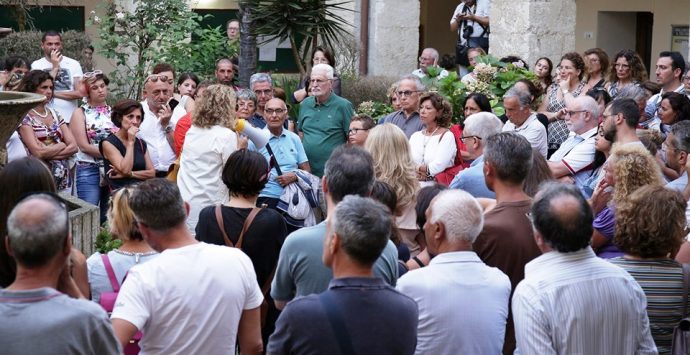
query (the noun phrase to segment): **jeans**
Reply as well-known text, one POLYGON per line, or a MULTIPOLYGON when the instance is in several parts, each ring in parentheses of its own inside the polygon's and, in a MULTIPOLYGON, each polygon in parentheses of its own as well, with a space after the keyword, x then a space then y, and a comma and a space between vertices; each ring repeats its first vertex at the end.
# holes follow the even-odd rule
POLYGON ((98 164, 82 163, 78 163, 76 175, 77 193, 78 198, 94 205, 100 206, 100 223, 105 222, 109 196, 107 189, 108 188, 99 186, 100 181, 98 164))

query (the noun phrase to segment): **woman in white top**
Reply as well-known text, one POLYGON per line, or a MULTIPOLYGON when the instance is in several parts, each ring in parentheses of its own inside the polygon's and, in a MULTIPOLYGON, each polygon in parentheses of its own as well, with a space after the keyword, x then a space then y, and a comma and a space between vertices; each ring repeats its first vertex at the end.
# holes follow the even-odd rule
MULTIPOLYGON (((107 218, 111 234, 122 241, 122 246, 107 253, 107 257, 111 265, 117 281, 121 285, 129 269, 135 265, 150 260, 158 255, 144 240, 136 225, 133 213, 129 206, 130 187, 123 187, 113 194, 107 218)), ((87 259, 88 276, 91 298, 94 302, 99 302, 101 293, 114 291, 110 281, 100 252, 96 252, 87 259)))
POLYGON ((432 181, 434 176, 448 168, 453 166, 457 148, 453 134, 448 129, 451 123, 452 111, 451 105, 444 97, 437 93, 427 93, 420 98, 420 105, 419 110, 420 120, 426 126, 422 130, 414 133, 410 138, 411 153, 413 160, 416 164, 416 172, 418 180, 423 181, 432 181))
POLYGON ((86 103, 74 111, 71 118, 69 127, 79 148, 76 155, 77 161, 76 177, 77 191, 77 197, 94 205, 100 205, 101 215, 101 223, 105 221, 109 194, 106 184, 101 184, 101 176, 104 172, 103 158, 99 150, 99 143, 117 130, 111 119, 111 108, 106 102, 109 80, 101 71, 85 73, 83 81, 86 92, 86 103))
POLYGON ((227 159, 237 148, 238 143, 237 134, 230 127, 234 128, 236 119, 235 111, 236 103, 235 91, 230 87, 222 85, 210 85, 198 99, 193 115, 193 124, 187 133, 182 151, 177 183, 184 200, 190 204, 190 211, 186 222, 190 232, 194 235, 200 210, 205 206, 228 202, 228 192, 221 179, 223 167, 227 159))

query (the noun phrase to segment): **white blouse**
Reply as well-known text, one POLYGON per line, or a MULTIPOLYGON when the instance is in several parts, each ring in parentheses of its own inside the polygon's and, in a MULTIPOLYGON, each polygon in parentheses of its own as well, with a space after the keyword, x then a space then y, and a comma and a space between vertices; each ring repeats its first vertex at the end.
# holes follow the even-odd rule
POLYGON ((448 168, 453 166, 457 151, 457 147, 452 132, 448 131, 441 135, 428 136, 424 135, 423 130, 414 133, 410 138, 410 145, 412 158, 417 165, 426 164, 430 175, 434 176, 448 168))

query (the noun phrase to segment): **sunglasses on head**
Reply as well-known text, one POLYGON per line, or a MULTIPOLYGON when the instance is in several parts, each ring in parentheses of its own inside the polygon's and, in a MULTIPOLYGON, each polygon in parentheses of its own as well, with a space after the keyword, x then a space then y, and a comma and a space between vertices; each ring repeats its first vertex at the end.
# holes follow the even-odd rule
POLYGON ((160 80, 164 82, 168 82, 171 83, 172 80, 168 80, 170 79, 165 75, 159 74, 152 74, 146 77, 144 84, 145 83, 149 81, 156 83, 159 79, 160 80))
POLYGON ((85 73, 83 74, 84 78, 92 78, 98 76, 96 75, 101 75, 104 73, 100 70, 93 70, 95 71, 85 73))

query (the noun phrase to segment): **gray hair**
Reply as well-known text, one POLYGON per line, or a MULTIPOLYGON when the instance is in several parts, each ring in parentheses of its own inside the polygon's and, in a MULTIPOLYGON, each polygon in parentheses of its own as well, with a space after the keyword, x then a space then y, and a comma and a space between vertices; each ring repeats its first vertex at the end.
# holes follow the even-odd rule
POLYGON ((250 78, 250 88, 253 90, 255 83, 264 82, 268 82, 271 86, 274 84, 270 75, 266 73, 254 73, 250 78))
POLYGON ((432 201, 429 207, 431 211, 430 223, 435 223, 440 222, 445 226, 446 234, 446 238, 450 241, 462 241, 473 243, 481 232, 483 227, 484 220, 483 211, 477 200, 468 193, 462 190, 456 189, 449 189, 440 192, 432 201))
POLYGON ((341 145, 333 151, 325 165, 324 176, 332 200, 336 203, 340 202, 346 195, 352 195, 369 196, 375 180, 373 164, 373 159, 367 151, 360 147, 341 145))
POLYGON ((495 169, 497 177, 500 181, 516 184, 523 183, 532 167, 533 162, 532 151, 532 147, 525 137, 513 132, 501 132, 487 138, 484 147, 484 154, 485 164, 488 163, 495 169))
POLYGON ((645 89, 640 85, 629 85, 620 91, 616 98, 617 99, 623 99, 627 98, 632 99, 636 102, 638 102, 641 100, 647 100, 648 95, 645 89))
POLYGON ((502 130, 503 124, 499 118, 494 114, 490 112, 478 112, 467 117, 464 121, 465 128, 464 129, 464 135, 468 136, 472 135, 480 137, 484 143, 489 136, 500 133, 502 130))
POLYGON ((673 143, 675 148, 684 151, 690 155, 690 121, 681 121, 674 124, 671 128, 671 132, 673 135, 673 143))
POLYGON ((596 122, 601 112, 600 112, 599 106, 595 99, 590 96, 579 96, 572 102, 579 107, 579 109, 589 112, 592 116, 592 119, 596 122))
POLYGON ((183 200, 176 184, 162 178, 148 179, 136 185, 129 199, 130 207, 137 221, 144 224, 150 229, 159 232, 163 232, 176 227, 184 223, 187 216, 184 200, 183 200))
POLYGON ((59 202, 56 197, 46 194, 38 194, 27 197, 17 204, 11 211, 7 221, 7 228, 9 243, 18 264, 28 268, 40 267, 46 264, 64 248, 66 239, 69 235, 69 219, 65 206, 59 202))
POLYGON ((426 48, 421 52, 427 51, 431 52, 431 54, 435 61, 439 59, 439 52, 434 48, 428 47, 430 48, 426 48))
POLYGON ((316 71, 321 71, 325 73, 327 79, 332 80, 334 77, 334 70, 332 66, 327 64, 322 63, 316 65, 312 67, 311 71, 312 73, 316 71))
POLYGON ((426 90, 426 86, 424 85, 419 77, 413 74, 405 74, 407 75, 403 75, 397 83, 396 88, 399 87, 400 83, 404 80, 410 80, 414 82, 415 84, 416 90, 420 92, 425 92, 426 90))
POLYGON ((359 263, 368 266, 373 264, 378 258, 387 244, 390 236, 392 221, 391 213, 383 204, 370 198, 350 195, 345 197, 336 207, 335 213, 329 216, 332 229, 340 238, 341 246, 347 255, 359 263))
POLYGON ((518 101, 521 108, 530 107, 532 102, 532 98, 531 93, 527 90, 523 90, 519 88, 514 85, 514 86, 509 89, 503 96, 503 100, 510 98, 516 98, 518 101))
POLYGON ((257 98, 255 93, 252 91, 248 89, 240 89, 237 93, 237 101, 242 100, 249 100, 253 101, 253 102, 256 107, 257 102, 257 98))

